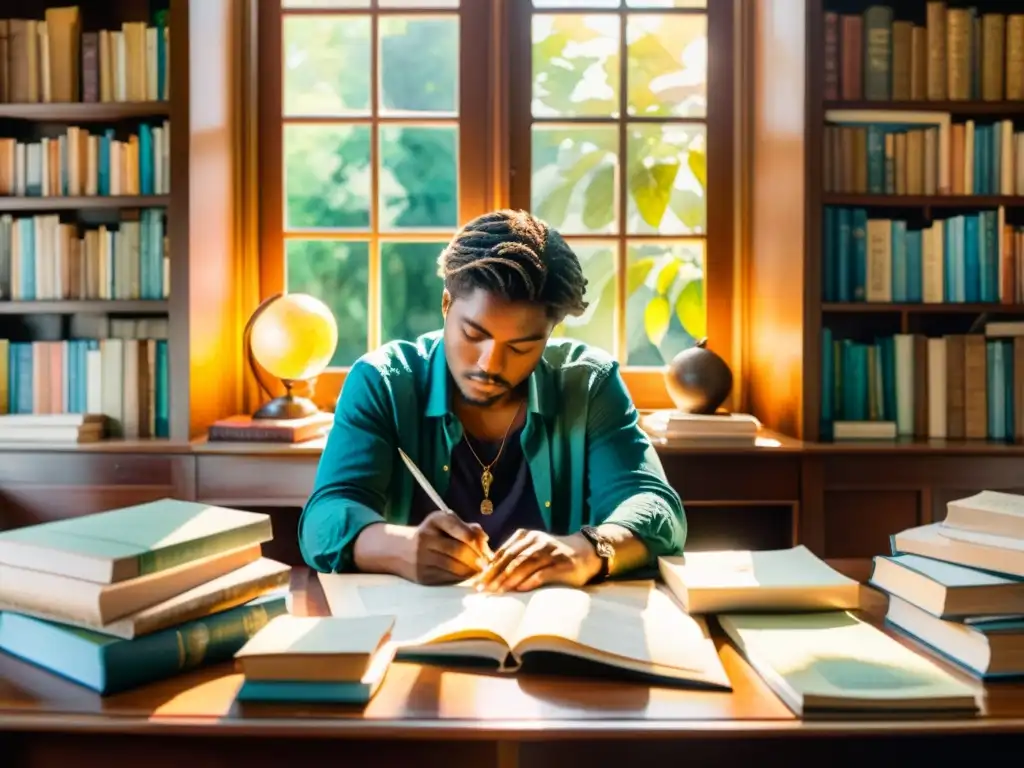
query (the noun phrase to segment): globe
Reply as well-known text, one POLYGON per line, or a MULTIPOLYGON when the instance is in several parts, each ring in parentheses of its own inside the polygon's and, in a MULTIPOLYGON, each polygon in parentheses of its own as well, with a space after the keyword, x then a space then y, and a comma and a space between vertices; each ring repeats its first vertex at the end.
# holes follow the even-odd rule
POLYGON ((302 381, 316 377, 329 365, 339 339, 336 321, 330 310, 322 301, 308 294, 284 294, 267 304, 255 319, 251 327, 250 346, 255 360, 270 374, 284 381, 302 381))

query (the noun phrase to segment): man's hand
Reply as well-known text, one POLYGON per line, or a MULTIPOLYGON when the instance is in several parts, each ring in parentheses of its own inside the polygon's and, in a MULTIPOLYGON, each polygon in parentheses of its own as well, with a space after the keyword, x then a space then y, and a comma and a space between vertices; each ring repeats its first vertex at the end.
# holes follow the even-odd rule
POLYGON ((555 584, 574 586, 583 586, 600 572, 601 562, 593 546, 580 534, 563 537, 554 536, 546 532, 534 530, 528 531, 520 529, 495 554, 490 564, 472 581, 478 590, 491 592, 528 591, 544 585, 555 584))
POLYGON ((479 525, 466 523, 453 512, 435 511, 426 517, 418 527, 377 524, 366 527, 355 540, 354 556, 357 568, 362 571, 392 573, 421 584, 444 584, 462 581, 480 572, 487 564, 493 555, 487 543, 487 535, 479 525))

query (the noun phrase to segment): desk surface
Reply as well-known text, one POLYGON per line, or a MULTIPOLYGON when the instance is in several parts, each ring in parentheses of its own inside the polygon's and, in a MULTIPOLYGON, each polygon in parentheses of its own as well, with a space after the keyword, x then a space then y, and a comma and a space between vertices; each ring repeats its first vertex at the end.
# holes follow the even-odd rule
MULTIPOLYGON (((981 717, 961 720, 882 722, 802 722, 789 711, 727 642, 718 637, 719 654, 735 689, 731 694, 572 678, 515 676, 457 671, 430 665, 396 663, 377 695, 366 708, 236 703, 234 696, 242 680, 229 663, 197 671, 107 698, 0 653, 0 730, 77 732, 305 736, 322 735, 358 737, 528 740, 542 730, 544 737, 622 737, 630 734, 684 738, 727 732, 734 736, 799 731, 854 734, 891 732, 1024 731, 1024 684, 974 685, 984 691, 984 711, 981 717)), ((296 570, 292 584, 295 613, 319 615, 327 612, 318 580, 304 570, 296 570)), ((884 598, 865 588, 866 613, 879 617, 884 598)))

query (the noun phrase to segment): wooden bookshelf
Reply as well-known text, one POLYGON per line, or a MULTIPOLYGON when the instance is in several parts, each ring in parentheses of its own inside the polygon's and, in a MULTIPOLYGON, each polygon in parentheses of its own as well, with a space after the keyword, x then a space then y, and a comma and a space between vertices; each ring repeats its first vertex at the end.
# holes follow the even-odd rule
POLYGON ((48 121, 76 123, 121 121, 136 118, 166 116, 170 116, 170 101, 144 101, 142 102, 119 102, 89 103, 75 102, 53 103, 0 103, 0 119, 13 119, 44 122, 48 121))
POLYGON ((170 302, 163 300, 37 300, 35 301, 0 301, 0 315, 61 314, 94 313, 113 314, 167 314, 170 302))
POLYGON ((822 313, 871 313, 898 312, 922 314, 928 313, 977 314, 1001 314, 1010 313, 1015 314, 1024 313, 1024 304, 982 303, 898 303, 876 302, 830 302, 821 304, 822 313))
MULTIPOLYGON (((134 133, 139 125, 170 125, 169 193, 144 195, 0 197, 0 214, 56 213, 63 222, 82 222, 90 227, 119 222, 122 210, 163 208, 170 290, 167 299, 135 300, 0 301, 0 338, 6 330, 22 339, 42 327, 52 341, 55 328, 66 334, 68 315, 105 315, 111 318, 166 318, 168 365, 169 439, 150 442, 179 446, 202 434, 214 419, 240 411, 241 331, 245 316, 238 303, 237 242, 244 143, 241 139, 245 105, 237 96, 246 89, 245 44, 250 10, 246 4, 231 0, 86 0, 79 1, 82 33, 122 30, 127 22, 154 22, 156 12, 167 11, 169 99, 142 100, 116 96, 111 100, 5 102, 0 96, 0 136, 31 142, 36 135, 57 135, 75 125, 96 134, 110 128, 134 133), (210 193, 198 201, 189 199, 193 187, 210 193)), ((45 0, 0 0, 0 19, 41 19, 54 4, 45 0)), ((82 455, 81 477, 87 476, 94 447, 69 450, 82 455)), ((135 444, 131 441, 114 440, 119 445, 135 444)), ((78 96, 85 97, 84 81, 78 96)))
POLYGON ((30 197, 0 197, 0 212, 61 211, 73 211, 86 209, 103 210, 127 208, 163 207, 170 206, 171 195, 111 195, 109 196, 52 196, 30 197))
POLYGON ((984 101, 916 100, 906 101, 830 100, 824 102, 824 110, 885 110, 947 112, 957 116, 992 116, 1003 117, 1024 116, 1024 101, 984 101))
POLYGON ((1024 207, 1024 196, 1016 195, 1010 196, 988 195, 878 195, 864 194, 822 193, 820 199, 822 205, 874 208, 901 208, 922 209, 939 208, 972 209, 1007 207, 1024 207))
MULTIPOLYGON (((868 338, 907 332, 937 335, 983 331, 986 320, 1024 320, 1024 303, 826 302, 823 287, 823 241, 826 205, 865 208, 872 217, 910 219, 918 226, 940 218, 1003 206, 1008 223, 1024 225, 1024 195, 877 195, 825 192, 826 110, 883 110, 949 113, 954 123, 1012 121, 1016 131, 1024 130, 1024 100, 982 99, 880 101, 863 98, 826 98, 825 11, 858 15, 877 2, 859 0, 763 0, 754 4, 745 42, 753 54, 744 74, 750 84, 750 172, 745 197, 750 228, 743 250, 748 263, 746 314, 745 381, 749 409, 769 428, 804 440, 798 539, 823 557, 867 557, 889 553, 889 536, 903 529, 943 519, 946 502, 987 488, 1021 493, 1024 474, 1024 444, 990 440, 901 438, 893 440, 827 442, 820 439, 822 327, 840 327, 868 338)), ((897 19, 926 24, 926 0, 889 1, 897 19)), ((977 6, 979 12, 1024 13, 1023 5, 980 0, 969 4, 947 3, 947 7, 977 6)))
MULTIPOLYGON (((924 222, 1002 207, 1010 224, 1024 225, 1024 190, 1013 194, 869 194, 825 190, 826 110, 869 110, 950 113, 955 124, 976 119, 979 126, 1002 120, 1013 120, 1015 132, 1024 131, 1024 99, 908 99, 897 100, 826 98, 826 12, 859 15, 875 3, 868 0, 803 0, 803 53, 788 62, 771 62, 768 50, 759 51, 753 66, 758 86, 754 122, 757 145, 764 160, 754 170, 754 190, 764 187, 764 195, 755 192, 752 273, 751 325, 755 338, 762 335, 766 353, 752 353, 751 389, 756 411, 767 426, 810 442, 820 440, 821 386, 821 343, 823 327, 836 327, 845 335, 881 336, 910 332, 932 335, 965 331, 984 314, 1003 320, 1024 319, 1024 302, 967 302, 953 303, 826 301, 823 292, 825 207, 866 209, 870 216, 924 222), (803 131, 795 142, 791 123, 784 129, 772 127, 757 112, 767 115, 767 105, 787 99, 802 85, 804 92, 803 131), (794 274, 793 250, 801 253, 799 275, 794 274), (784 382, 786 386, 764 386, 764 382, 784 382), (803 207, 792 205, 795 196, 803 200, 803 207)), ((926 0, 882 3, 894 8, 894 20, 926 24, 926 0)), ((988 12, 1024 13, 983 0, 977 4, 979 17, 988 12)), ((839 24, 840 64, 838 75, 842 79, 842 28, 839 24)), ((781 10, 783 0, 770 0, 765 7, 781 10)))

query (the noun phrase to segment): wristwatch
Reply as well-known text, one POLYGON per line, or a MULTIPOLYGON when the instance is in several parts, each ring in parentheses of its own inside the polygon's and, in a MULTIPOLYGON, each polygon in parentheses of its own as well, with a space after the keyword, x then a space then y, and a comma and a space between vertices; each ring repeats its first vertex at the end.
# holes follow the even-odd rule
POLYGON ((583 526, 580 532, 594 547, 597 554, 600 559, 601 565, 600 571, 594 578, 591 583, 598 583, 605 580, 609 575, 614 555, 614 548, 608 539, 598 532, 596 528, 592 526, 583 526))

